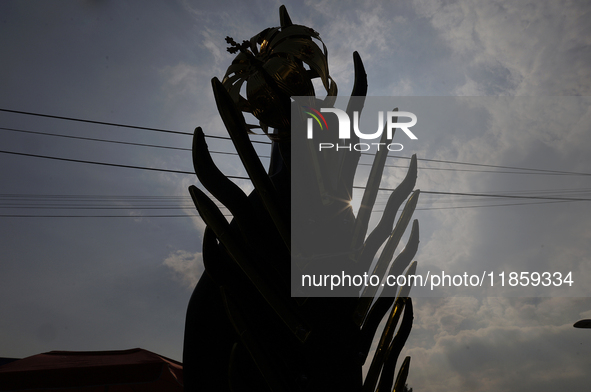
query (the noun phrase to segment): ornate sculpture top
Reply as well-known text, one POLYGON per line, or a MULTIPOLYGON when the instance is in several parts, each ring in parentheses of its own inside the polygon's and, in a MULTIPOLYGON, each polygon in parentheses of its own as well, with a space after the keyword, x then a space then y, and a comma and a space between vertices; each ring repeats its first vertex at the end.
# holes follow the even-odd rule
POLYGON ((230 37, 225 37, 229 45, 228 52, 233 53, 239 52, 225 74, 222 83, 241 111, 251 113, 260 121, 260 126, 248 126, 252 128, 259 127, 267 134, 269 127, 289 132, 290 126, 290 96, 315 96, 315 90, 311 80, 319 76, 328 96, 337 96, 337 86, 330 76, 328 68, 328 52, 318 33, 309 27, 293 24, 283 5, 280 10, 281 27, 267 28, 247 41, 238 44, 230 37), (244 82, 246 82, 246 97, 239 95, 244 82), (314 40, 323 45, 321 49, 314 40))

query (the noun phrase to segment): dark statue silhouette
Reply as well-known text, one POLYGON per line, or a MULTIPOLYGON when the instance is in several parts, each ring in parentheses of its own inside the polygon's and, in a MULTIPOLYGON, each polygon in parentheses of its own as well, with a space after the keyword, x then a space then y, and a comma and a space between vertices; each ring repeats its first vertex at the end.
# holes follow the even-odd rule
MULTIPOLYGON (((377 194, 387 153, 384 149, 376 154, 359 212, 355 217, 350 206, 354 175, 361 153, 343 154, 336 176, 330 181, 312 165, 304 166, 306 181, 292 200, 291 180, 291 96, 307 96, 316 101, 312 78, 319 78, 327 93, 324 105, 337 95, 336 83, 329 77, 326 50, 315 30, 292 23, 284 5, 280 9, 280 27, 267 29, 240 45, 228 37, 229 51, 237 55, 222 82, 214 77, 212 84, 218 110, 255 189, 249 196, 217 169, 211 158, 201 128, 194 130, 193 159, 195 171, 202 185, 233 214, 230 225, 210 197, 195 186, 188 188, 198 211, 207 225, 203 239, 204 273, 191 297, 187 312, 183 355, 185 391, 403 391, 411 359, 406 357, 395 378, 396 361, 411 330, 413 316, 412 303, 406 288, 397 296, 391 291, 376 298, 356 293, 342 298, 290 297, 291 269, 314 267, 315 255, 323 254, 323 263, 338 265, 339 269, 359 273, 367 271, 380 246, 386 243, 374 272, 394 274, 414 273, 416 262, 410 263, 418 248, 418 221, 414 221, 408 243, 388 269, 394 251, 412 216, 420 191, 413 191, 417 173, 416 156, 412 158, 406 178, 390 196, 378 226, 366 237, 369 219, 377 194), (258 126, 272 139, 272 155, 269 170, 264 169, 248 136, 252 126, 247 125, 242 112, 250 112, 261 122, 258 126), (371 344, 384 316, 387 321, 373 359, 368 358, 371 344), (293 218, 310 229, 295 241, 290 229, 293 218), (306 236, 320 238, 321 248, 305 249, 306 236), (366 360, 371 360, 370 372, 363 381, 362 367, 366 360), (290 208, 297 204, 304 213, 292 218, 290 208), (397 210, 409 198, 395 226, 397 210), (245 82, 247 98, 239 95, 245 82)), ((353 54, 356 78, 351 96, 366 97, 367 79, 359 54, 353 54)), ((350 102, 347 112, 362 111, 362 99, 350 102)), ((309 159, 323 160, 324 156, 310 152, 309 159)))

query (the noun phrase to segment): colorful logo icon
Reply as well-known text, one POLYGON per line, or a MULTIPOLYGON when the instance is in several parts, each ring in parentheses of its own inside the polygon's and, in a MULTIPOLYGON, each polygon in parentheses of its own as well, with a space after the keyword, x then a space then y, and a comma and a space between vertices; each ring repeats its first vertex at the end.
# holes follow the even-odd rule
POLYGON ((328 130, 328 126, 326 121, 323 115, 317 110, 311 107, 306 106, 302 106, 304 113, 308 114, 314 118, 319 125, 322 131, 324 129, 323 124, 324 122, 324 127, 325 125, 327 130, 328 130), (319 120, 322 119, 322 122, 319 120))

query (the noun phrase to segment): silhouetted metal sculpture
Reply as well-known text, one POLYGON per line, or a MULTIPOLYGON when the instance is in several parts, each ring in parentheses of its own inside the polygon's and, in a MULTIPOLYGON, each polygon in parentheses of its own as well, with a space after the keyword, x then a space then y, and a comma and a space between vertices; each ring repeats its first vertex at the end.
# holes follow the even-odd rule
MULTIPOLYGON (((349 204, 359 153, 347 153, 339 167, 339 177, 328 183, 321 173, 310 169, 310 186, 299 189, 298 200, 290 200, 291 96, 315 96, 312 78, 319 77, 328 95, 325 102, 336 97, 337 89, 328 72, 326 47, 321 48, 313 41, 321 38, 310 28, 293 24, 283 5, 280 9, 281 27, 267 29, 240 45, 229 38, 230 51, 238 53, 222 82, 214 77, 212 84, 218 110, 255 188, 248 196, 216 167, 211 158, 201 128, 196 128, 193 143, 193 163, 199 181, 234 215, 230 225, 210 197, 193 185, 189 190, 199 213, 207 225, 203 240, 204 273, 191 298, 187 313, 183 360, 186 391, 380 391, 403 390, 411 357, 406 358, 394 380, 397 358, 411 330, 413 314, 412 303, 405 288, 395 299, 391 292, 376 299, 366 296, 343 298, 291 298, 290 291, 291 258, 294 254, 311 265, 315 254, 301 254, 301 249, 292 249, 290 226, 291 203, 307 203, 306 215, 298 218, 312 222, 309 235, 324 236, 323 249, 314 249, 325 261, 337 263, 349 271, 367 272, 380 246, 386 244, 373 273, 399 275, 410 265, 407 273, 414 273, 416 262, 410 263, 418 248, 418 222, 414 220, 408 244, 388 268, 394 252, 415 208, 419 191, 412 192, 416 181, 417 165, 414 155, 405 179, 391 195, 379 224, 366 239, 370 214, 375 201, 387 154, 385 148, 376 154, 359 213, 355 217, 349 204), (250 112, 260 120, 260 126, 272 141, 272 155, 269 171, 264 169, 248 136, 252 126, 246 124, 242 111, 250 112), (365 382, 361 370, 380 322, 387 314, 387 321, 365 382), (395 226, 396 210, 409 198, 395 226), (326 184, 320 201, 317 185, 326 184), (244 81, 246 85, 246 98, 239 94, 244 81)), ((366 74, 359 55, 354 52, 355 82, 351 96, 365 97, 367 90, 366 74)), ((348 112, 361 111, 363 103, 351 103, 348 112)), ((313 159, 325 159, 320 154, 313 159)))

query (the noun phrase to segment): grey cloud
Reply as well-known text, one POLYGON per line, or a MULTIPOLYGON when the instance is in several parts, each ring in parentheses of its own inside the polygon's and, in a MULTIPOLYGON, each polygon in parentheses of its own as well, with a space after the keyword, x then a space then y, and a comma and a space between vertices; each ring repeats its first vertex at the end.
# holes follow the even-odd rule
POLYGON ((491 298, 478 301, 468 298, 417 300, 415 323, 409 342, 413 345, 402 354, 412 356, 414 365, 413 387, 431 392, 444 387, 453 387, 463 390, 491 391, 500 389, 514 391, 535 389, 550 391, 558 385, 575 389, 583 389, 586 382, 586 370, 591 360, 587 354, 591 338, 584 331, 572 329, 572 322, 578 317, 577 310, 585 309, 591 305, 588 299, 499 299, 491 298))
POLYGON ((180 250, 170 254, 164 261, 164 264, 172 270, 176 279, 177 279, 185 286, 191 289, 195 287, 204 270, 202 256, 201 252, 191 253, 180 250))
POLYGON ((591 78, 588 65, 591 54, 589 43, 590 31, 588 25, 581 22, 581 16, 589 12, 588 5, 578 2, 561 2, 553 1, 533 3, 522 1, 500 3, 483 1, 478 3, 460 1, 452 2, 430 1, 415 1, 418 13, 430 19, 434 27, 439 30, 449 46, 459 55, 468 66, 467 79, 472 82, 478 81, 470 90, 459 86, 459 92, 481 95, 495 94, 528 95, 537 94, 560 95, 584 95, 589 93, 591 78))

